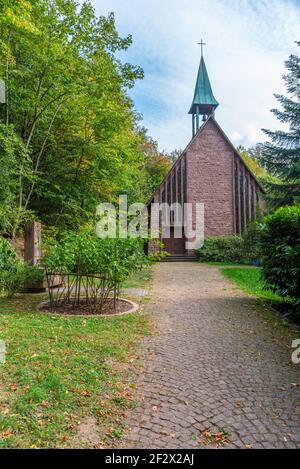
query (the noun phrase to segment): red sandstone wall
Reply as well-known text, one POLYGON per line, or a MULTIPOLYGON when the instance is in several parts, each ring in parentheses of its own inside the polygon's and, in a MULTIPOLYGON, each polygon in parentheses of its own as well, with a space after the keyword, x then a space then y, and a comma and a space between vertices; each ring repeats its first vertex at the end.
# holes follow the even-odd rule
POLYGON ((215 125, 211 119, 196 137, 187 149, 186 155, 187 173, 187 201, 192 203, 201 202, 205 204, 204 209, 204 217, 205 225, 204 229, 205 237, 212 236, 228 235, 234 233, 233 206, 233 161, 234 153, 215 125))

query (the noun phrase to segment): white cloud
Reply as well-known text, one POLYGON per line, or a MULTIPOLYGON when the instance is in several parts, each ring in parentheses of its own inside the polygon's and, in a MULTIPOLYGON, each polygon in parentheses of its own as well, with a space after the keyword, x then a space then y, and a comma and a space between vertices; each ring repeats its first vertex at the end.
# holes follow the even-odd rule
POLYGON ((92 0, 98 14, 107 14, 110 10, 115 12, 117 27, 122 35, 132 33, 134 42, 130 49, 122 55, 122 59, 142 66, 145 71, 145 79, 136 86, 132 94, 138 112, 144 115, 144 123, 152 137, 158 140, 160 147, 171 150, 177 147, 185 147, 191 136, 191 120, 187 113, 192 100, 200 53, 198 43, 202 36, 207 44, 205 48, 205 58, 214 93, 220 105, 216 112, 216 118, 234 143, 241 143, 246 146, 255 144, 259 140, 265 139, 260 128, 278 128, 278 123, 269 111, 277 105, 272 93, 284 92, 282 77, 284 70, 284 60, 297 49, 293 41, 299 40, 300 8, 294 0, 151 0, 92 0))

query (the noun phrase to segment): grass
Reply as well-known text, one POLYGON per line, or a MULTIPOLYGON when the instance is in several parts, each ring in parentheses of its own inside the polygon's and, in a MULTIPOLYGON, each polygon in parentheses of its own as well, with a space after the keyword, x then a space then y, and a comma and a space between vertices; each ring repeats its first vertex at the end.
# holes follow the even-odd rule
POLYGON ((269 290, 264 288, 265 285, 263 280, 261 277, 261 268, 240 267, 242 268, 222 268, 221 271, 226 277, 232 280, 242 289, 248 293, 262 299, 271 301, 275 303, 283 302, 283 299, 278 295, 269 290))
POLYGON ((142 288, 146 286, 151 277, 151 272, 149 268, 145 268, 143 269, 135 272, 122 284, 122 288, 142 288))
POLYGON ((228 262, 210 261, 202 261, 200 262, 204 263, 208 265, 217 266, 225 266, 223 267, 230 266, 238 266, 236 267, 243 266, 247 267, 251 264, 246 264, 234 262, 228 262))
POLYGON ((119 438, 122 432, 122 416, 127 408, 131 406, 131 395, 134 385, 128 384, 128 364, 136 361, 136 345, 141 337, 149 332, 150 327, 146 315, 130 315, 111 317, 82 318, 53 316, 36 312, 36 305, 43 300, 41 296, 20 295, 14 300, 0 299, 0 339, 6 342, 6 362, 0 365, 0 448, 29 448, 70 447, 79 425, 85 417, 92 417, 96 419, 100 434, 99 438, 105 446, 109 446, 114 438, 119 438))
POLYGON ((232 267, 221 268, 221 272, 228 278, 233 281, 243 290, 252 295, 264 301, 268 305, 273 307, 279 313, 283 316, 285 325, 287 326, 289 322, 300 325, 300 317, 299 308, 297 308, 289 298, 283 298, 279 295, 274 293, 265 287, 265 283, 261 277, 261 268, 248 268, 242 267, 238 268, 232 267))

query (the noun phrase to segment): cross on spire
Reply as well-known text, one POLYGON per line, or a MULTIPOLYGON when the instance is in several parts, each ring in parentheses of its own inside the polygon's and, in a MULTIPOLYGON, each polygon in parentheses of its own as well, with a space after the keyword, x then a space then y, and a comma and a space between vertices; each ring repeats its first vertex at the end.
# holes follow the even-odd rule
POLYGON ((197 44, 201 46, 201 58, 203 55, 203 46, 207 44, 203 42, 202 38, 201 37, 201 42, 197 44))

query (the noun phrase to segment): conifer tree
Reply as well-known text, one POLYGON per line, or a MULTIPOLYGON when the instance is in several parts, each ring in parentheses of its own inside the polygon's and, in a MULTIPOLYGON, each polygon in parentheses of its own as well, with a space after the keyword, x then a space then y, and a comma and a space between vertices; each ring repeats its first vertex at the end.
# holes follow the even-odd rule
MULTIPOLYGON (((281 105, 281 110, 274 109, 271 111, 281 123, 288 125, 288 129, 274 131, 263 129, 271 141, 264 144, 261 158, 261 161, 265 168, 274 175, 280 178, 280 182, 269 182, 268 187, 272 196, 272 204, 276 207, 284 205, 291 205, 300 202, 300 57, 296 55, 290 55, 289 59, 284 63, 288 72, 283 78, 285 82, 288 96, 274 94, 276 98, 281 105)), ((295 43, 300 47, 300 42, 295 43)))

